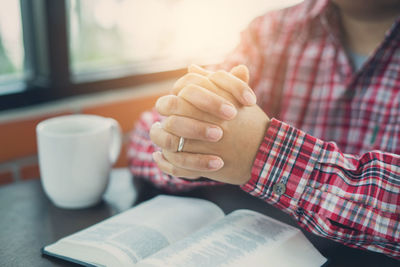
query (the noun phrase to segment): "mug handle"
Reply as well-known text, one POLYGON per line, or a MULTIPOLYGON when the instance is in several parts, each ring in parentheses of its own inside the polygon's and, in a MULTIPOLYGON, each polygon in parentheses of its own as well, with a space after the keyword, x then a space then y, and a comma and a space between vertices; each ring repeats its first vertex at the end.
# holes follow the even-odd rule
POLYGON ((109 122, 110 120, 112 135, 110 149, 110 153, 109 155, 110 161, 112 165, 116 162, 120 153, 122 142, 122 131, 120 126, 118 122, 112 118, 108 118, 109 122))

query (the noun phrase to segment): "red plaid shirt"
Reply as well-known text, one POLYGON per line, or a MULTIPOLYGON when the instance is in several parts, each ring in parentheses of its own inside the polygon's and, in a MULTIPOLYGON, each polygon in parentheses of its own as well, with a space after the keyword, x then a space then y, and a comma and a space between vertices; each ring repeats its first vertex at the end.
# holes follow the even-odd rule
MULTIPOLYGON (((239 63, 248 65, 251 76, 251 85, 258 97, 258 103, 272 119, 256 157, 252 170, 252 176, 249 182, 240 188, 289 213, 307 230, 353 247, 373 250, 400 259, 400 18, 392 27, 381 44, 367 60, 359 71, 355 71, 339 39, 338 19, 327 1, 307 1, 297 6, 270 13, 254 20, 243 34, 241 43, 223 65, 226 70, 239 63)), ((144 114, 131 137, 130 156, 132 173, 136 176, 145 177, 159 186, 177 190, 208 184, 217 184, 213 182, 189 181, 169 176, 161 172, 153 161, 151 153, 156 150, 149 138, 148 132, 152 123, 160 119, 156 112, 144 114)))

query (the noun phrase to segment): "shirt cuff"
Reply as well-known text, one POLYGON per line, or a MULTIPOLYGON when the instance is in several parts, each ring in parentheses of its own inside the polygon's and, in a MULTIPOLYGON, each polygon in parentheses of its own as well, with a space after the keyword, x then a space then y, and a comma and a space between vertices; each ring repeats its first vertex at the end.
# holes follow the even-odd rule
POLYGON ((323 142, 316 138, 283 122, 272 118, 268 129, 257 153, 252 169, 251 177, 249 181, 240 187, 245 191, 295 216, 299 212, 298 205, 299 200, 306 186, 321 152, 323 142))

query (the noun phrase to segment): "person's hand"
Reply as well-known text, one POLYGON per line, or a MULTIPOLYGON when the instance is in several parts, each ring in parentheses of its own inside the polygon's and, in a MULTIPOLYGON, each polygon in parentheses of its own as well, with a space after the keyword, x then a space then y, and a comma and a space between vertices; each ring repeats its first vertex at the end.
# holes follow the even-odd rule
MULTIPOLYGON (((152 141, 157 145, 162 148, 162 152, 155 152, 153 156, 160 169, 166 173, 179 177, 191 178, 206 177, 218 181, 234 184, 244 184, 251 178, 251 169, 259 146, 262 141, 269 122, 267 115, 257 106, 239 108, 237 116, 233 120, 225 121, 217 125, 223 130, 223 136, 216 142, 214 142, 217 138, 211 141, 204 133, 207 132, 207 128, 215 126, 204 121, 201 126, 195 119, 181 116, 177 116, 173 113, 162 123, 157 123, 152 126, 150 133, 152 141), (177 152, 179 136, 185 137, 185 141, 183 152, 177 152)), ((186 113, 180 109, 179 114, 186 113)), ((194 118, 200 120, 202 117, 194 118)))
POLYGON ((195 65, 191 65, 188 69, 188 73, 181 78, 175 83, 171 92, 172 95, 176 95, 201 94, 196 103, 192 103, 199 109, 222 119, 232 119, 236 114, 234 107, 238 107, 242 105, 249 106, 256 104, 256 97, 253 91, 248 85, 249 77, 249 73, 247 67, 243 65, 239 65, 231 69, 229 73, 225 71, 212 72, 195 65), (227 101, 221 101, 221 97, 225 99, 227 101), (221 84, 215 84, 215 81, 219 82, 221 84))
POLYGON ((158 123, 154 124, 150 132, 151 139, 154 143, 162 148, 162 153, 158 152, 154 153, 154 158, 161 170, 174 176, 190 178, 206 177, 219 181, 234 184, 243 184, 250 179, 252 165, 259 146, 264 136, 269 120, 266 114, 257 106, 244 107, 236 102, 237 114, 233 119, 227 120, 224 114, 217 116, 212 115, 218 113, 215 109, 206 112, 198 108, 207 103, 206 99, 213 99, 212 107, 219 107, 226 103, 225 97, 230 97, 233 103, 234 97, 228 93, 237 88, 232 86, 237 84, 237 77, 227 72, 207 73, 207 80, 198 79, 203 85, 212 81, 213 94, 225 96, 217 98, 201 86, 191 83, 179 91, 178 96, 170 96, 159 99, 156 106, 158 111, 163 115, 168 116, 162 125, 158 123), (186 138, 183 152, 176 152, 180 136, 186 138))

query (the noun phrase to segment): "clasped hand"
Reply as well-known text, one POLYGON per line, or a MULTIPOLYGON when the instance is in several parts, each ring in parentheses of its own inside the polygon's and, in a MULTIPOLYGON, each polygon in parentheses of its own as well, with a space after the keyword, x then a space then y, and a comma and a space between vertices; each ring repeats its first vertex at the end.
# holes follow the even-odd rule
POLYGON ((269 123, 269 118, 256 104, 256 96, 248 85, 249 74, 247 68, 242 65, 235 67, 229 72, 223 71, 211 72, 194 65, 189 67, 189 72, 177 81, 174 86, 171 95, 161 97, 157 100, 156 108, 159 113, 166 117, 162 122, 158 122, 152 125, 150 132, 151 140, 162 150, 152 154, 153 158, 162 171, 174 176, 192 179, 204 177, 221 182, 240 185, 246 183, 251 177, 251 169, 259 147, 263 139, 269 123), (185 141, 182 153, 177 151, 179 137, 184 137, 185 141))

